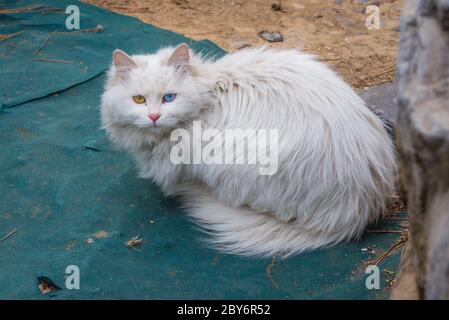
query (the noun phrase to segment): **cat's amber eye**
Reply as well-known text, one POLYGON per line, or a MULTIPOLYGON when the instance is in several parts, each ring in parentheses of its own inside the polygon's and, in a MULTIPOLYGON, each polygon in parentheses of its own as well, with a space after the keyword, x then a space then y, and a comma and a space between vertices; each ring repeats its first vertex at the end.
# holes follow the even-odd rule
POLYGON ((146 102, 146 98, 144 96, 140 95, 135 95, 137 96, 133 96, 133 98, 134 102, 138 104, 142 104, 146 102))

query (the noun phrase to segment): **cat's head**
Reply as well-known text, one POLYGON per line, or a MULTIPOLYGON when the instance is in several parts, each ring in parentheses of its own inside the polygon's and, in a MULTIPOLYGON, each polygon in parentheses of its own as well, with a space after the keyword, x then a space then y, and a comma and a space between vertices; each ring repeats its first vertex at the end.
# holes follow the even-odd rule
POLYGON ((159 50, 156 54, 130 56, 119 50, 113 52, 113 63, 108 75, 108 79, 102 99, 102 120, 104 128, 128 128, 151 135, 162 135, 195 119, 205 106, 205 94, 207 90, 201 82, 195 69, 201 64, 200 58, 195 56, 184 43, 175 48, 166 48, 159 50))

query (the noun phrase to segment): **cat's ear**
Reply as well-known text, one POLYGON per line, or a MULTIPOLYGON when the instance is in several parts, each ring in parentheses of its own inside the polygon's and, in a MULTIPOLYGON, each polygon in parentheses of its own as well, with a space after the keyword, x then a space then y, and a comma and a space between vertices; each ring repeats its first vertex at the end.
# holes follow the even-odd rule
POLYGON ((177 46, 168 60, 168 65, 174 66, 176 69, 181 70, 188 70, 190 67, 190 54, 188 46, 184 43, 177 46))
POLYGON ((126 71, 131 69, 137 67, 137 65, 131 57, 124 52, 118 49, 113 52, 113 63, 117 71, 126 71))

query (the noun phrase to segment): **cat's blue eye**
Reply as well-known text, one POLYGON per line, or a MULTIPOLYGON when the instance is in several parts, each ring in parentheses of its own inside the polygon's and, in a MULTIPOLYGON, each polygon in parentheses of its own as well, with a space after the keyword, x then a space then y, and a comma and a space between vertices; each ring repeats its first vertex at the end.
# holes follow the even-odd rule
POLYGON ((164 103, 168 103, 174 101, 176 97, 176 94, 174 94, 168 93, 170 94, 165 94, 162 98, 162 102, 164 103))

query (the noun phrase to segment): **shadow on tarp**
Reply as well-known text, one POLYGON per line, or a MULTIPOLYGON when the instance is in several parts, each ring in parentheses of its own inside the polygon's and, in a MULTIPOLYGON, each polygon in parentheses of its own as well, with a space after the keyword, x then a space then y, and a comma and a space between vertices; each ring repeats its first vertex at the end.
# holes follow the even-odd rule
MULTIPOLYGON (((138 179, 131 156, 113 149, 99 129, 99 100, 104 82, 104 70, 109 64, 113 48, 121 48, 132 53, 154 51, 161 46, 192 41, 179 35, 144 24, 137 20, 80 3, 82 29, 102 24, 105 32, 52 37, 37 55, 32 53, 42 45, 49 33, 57 30, 64 31, 65 15, 60 13, 0 15, 1 34, 26 31, 19 36, 0 42, 2 109, 0 113, 1 150, 0 155, 0 237, 17 228, 16 233, 0 243, 0 299, 134 299, 195 299, 205 298, 260 299, 381 299, 389 297, 385 282, 392 277, 382 271, 387 268, 395 272, 399 261, 398 251, 380 265, 381 290, 366 290, 363 264, 373 256, 361 248, 373 247, 378 253, 389 247, 398 237, 394 234, 369 234, 360 242, 300 255, 286 260, 253 259, 221 254, 206 247, 200 240, 203 236, 185 216, 175 201, 165 199, 156 186, 148 181, 138 179), (80 268, 80 290, 68 290, 65 286, 65 270, 69 264, 80 268), (37 284, 38 276, 47 276, 62 289, 49 295, 40 295, 37 284), (125 242, 137 235, 143 238, 143 244, 135 250, 126 246, 125 242), (34 62, 35 57, 76 61, 74 64, 34 62)), ((196 48, 211 54, 223 54, 222 50, 208 41, 192 42, 196 48)), ((63 8, 74 1, 38 1, 52 7, 63 8)), ((3 8, 9 8, 35 3, 31 1, 7 1, 3 8)))

